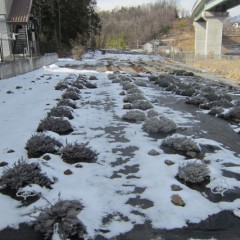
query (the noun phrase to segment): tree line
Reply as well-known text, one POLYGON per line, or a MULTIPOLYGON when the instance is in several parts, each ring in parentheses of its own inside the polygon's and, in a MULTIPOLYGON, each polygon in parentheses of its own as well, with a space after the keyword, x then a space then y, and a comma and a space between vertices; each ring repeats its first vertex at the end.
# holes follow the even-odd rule
POLYGON ((100 17, 102 26, 101 34, 98 43, 100 47, 105 48, 124 48, 128 47, 130 48, 137 47, 151 40, 159 38, 162 34, 167 34, 171 28, 173 23, 178 17, 178 6, 174 0, 159 0, 155 3, 142 5, 135 7, 123 7, 119 9, 115 9, 111 11, 102 11, 98 13, 100 17))
POLYGON ((47 43, 52 42, 60 49, 64 47, 68 48, 73 46, 80 45, 86 47, 97 48, 135 48, 143 44, 148 41, 159 38, 162 34, 167 34, 171 28, 174 22, 178 18, 179 8, 175 0, 158 0, 154 3, 140 5, 136 7, 124 7, 110 11, 96 11, 96 0, 33 0, 33 4, 32 11, 39 24, 40 40, 47 43))

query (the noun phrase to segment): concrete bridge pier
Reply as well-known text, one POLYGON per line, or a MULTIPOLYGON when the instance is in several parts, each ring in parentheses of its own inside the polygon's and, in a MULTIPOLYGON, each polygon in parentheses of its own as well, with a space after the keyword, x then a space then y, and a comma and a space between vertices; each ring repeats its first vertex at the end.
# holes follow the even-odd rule
POLYGON ((195 52, 196 54, 205 55, 213 55, 220 56, 221 54, 222 44, 222 40, 223 22, 228 16, 228 12, 212 12, 204 11, 202 14, 202 18, 206 21, 198 22, 194 22, 195 32, 195 52))

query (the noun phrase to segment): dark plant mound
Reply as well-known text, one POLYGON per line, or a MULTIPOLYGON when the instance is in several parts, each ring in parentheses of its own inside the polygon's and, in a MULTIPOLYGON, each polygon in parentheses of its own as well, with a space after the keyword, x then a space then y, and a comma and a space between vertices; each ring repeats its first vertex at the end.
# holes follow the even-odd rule
POLYGON ((84 85, 85 87, 89 89, 93 89, 97 88, 97 85, 92 83, 88 81, 86 81, 84 85))
POLYGON ((136 85, 130 82, 122 82, 123 91, 124 90, 128 90, 136 88, 135 89, 138 87, 136 85))
POLYGON ((52 108, 50 112, 48 114, 49 117, 65 117, 69 119, 73 119, 72 111, 67 107, 61 106, 60 107, 56 107, 52 108))
POLYGON ((133 111, 129 111, 121 117, 123 118, 121 119, 128 121, 128 122, 139 123, 145 120, 146 118, 145 113, 141 111, 137 110, 131 110, 133 111))
POLYGON ((140 93, 135 93, 131 94, 128 94, 123 100, 123 102, 127 103, 128 102, 132 103, 132 102, 140 100, 145 100, 145 97, 140 93))
POLYGON ((233 106, 233 105, 229 100, 225 99, 221 99, 219 100, 210 102, 201 104, 199 106, 200 108, 209 110, 213 108, 220 107, 225 108, 229 108, 233 106))
POLYGON ((74 101, 70 99, 64 99, 60 100, 57 104, 57 106, 63 106, 70 107, 74 109, 76 109, 76 105, 74 101))
POLYGON ((197 96, 193 96, 191 97, 186 99, 186 103, 189 104, 190 104, 198 106, 201 104, 203 104, 207 102, 207 100, 203 97, 199 95, 195 95, 197 96))
POLYGON ((171 75, 182 76, 194 76, 194 74, 195 73, 184 70, 174 70, 170 72, 171 75))
POLYGON ((225 114, 224 114, 223 118, 224 116, 224 119, 231 120, 239 122, 240 118, 240 107, 238 106, 236 107, 234 107, 231 109, 225 114))
POLYGON ((41 120, 41 121, 37 129, 38 132, 51 131, 55 132, 61 135, 65 135, 70 133, 74 130, 73 129, 69 121, 62 118, 48 117, 44 118, 46 119, 41 120))
POLYGON ((132 104, 132 108, 134 109, 147 110, 153 108, 153 106, 149 101, 145 100, 136 100, 138 101, 134 101, 132 104))
POLYGON ((68 85, 67 81, 59 81, 61 82, 57 83, 56 87, 55 85, 55 90, 63 90, 68 89, 68 85))
POLYGON ((159 113, 156 111, 152 109, 150 109, 147 113, 148 118, 155 117, 159 116, 159 113))
POLYGON ((177 178, 179 178, 183 183, 188 184, 198 184, 200 185, 204 183, 209 183, 210 179, 210 172, 208 167, 207 166, 207 165, 195 162, 188 162, 188 163, 181 166, 179 166, 178 171, 177 178))
POLYGON ((61 154, 63 161, 67 163, 72 164, 80 162, 93 162, 97 160, 97 156, 98 154, 94 151, 90 149, 92 148, 87 147, 87 144, 81 144, 76 143, 72 144, 68 144, 62 149, 61 154))
POLYGON ((0 179, 0 186, 2 186, 15 191, 16 192, 21 188, 25 187, 30 184, 36 184, 42 187, 44 187, 51 188, 51 184, 53 184, 53 183, 46 175, 41 172, 41 168, 40 167, 37 163, 33 163, 29 164, 24 160, 20 159, 22 160, 19 160, 15 163, 14 164, 12 168, 8 167, 4 168, 2 175, 0 179))
POLYGON ((147 84, 145 80, 143 80, 139 79, 134 82, 137 86, 143 87, 147 87, 147 84))
POLYGON ((63 93, 62 98, 64 99, 79 100, 80 99, 79 94, 74 91, 65 91, 67 92, 63 93))
POLYGON ((58 202, 48 208, 42 209, 41 208, 40 213, 36 220, 33 223, 35 230, 40 232, 44 234, 44 240, 50 240, 56 228, 59 235, 63 239, 73 239, 84 240, 84 235, 86 232, 85 226, 83 224, 78 218, 78 214, 83 208, 79 201, 73 200, 72 201, 66 200, 59 200, 58 202))
POLYGON ((132 88, 128 90, 127 89, 127 94, 141 94, 142 92, 140 89, 136 87, 137 88, 132 88))
POLYGON ((36 158, 40 157, 46 153, 51 153, 53 154, 58 153, 59 150, 62 145, 60 142, 53 138, 44 134, 45 133, 39 133, 41 134, 36 134, 31 137, 27 142, 26 147, 25 147, 28 153, 28 157, 31 158, 36 158))
POLYGON ((174 136, 167 137, 167 138, 163 140, 162 145, 175 150, 187 153, 185 152, 200 152, 200 150, 196 143, 190 138, 183 136, 178 135, 174 135, 174 136))
POLYGON ((144 122, 143 126, 143 130, 148 133, 150 134, 153 133, 167 133, 175 131, 177 128, 177 126, 174 121, 171 120, 164 116, 159 116, 161 117, 153 117, 149 118, 144 122))
POLYGON ((84 88, 83 85, 82 81, 78 79, 72 82, 71 83, 72 86, 79 90, 79 89, 83 89, 84 88))

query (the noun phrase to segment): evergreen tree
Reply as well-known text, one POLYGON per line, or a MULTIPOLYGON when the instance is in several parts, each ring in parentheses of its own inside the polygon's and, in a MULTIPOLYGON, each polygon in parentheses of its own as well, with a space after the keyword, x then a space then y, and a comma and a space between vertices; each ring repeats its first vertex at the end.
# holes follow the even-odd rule
POLYGON ((61 42, 69 46, 70 40, 74 40, 78 38, 82 45, 92 44, 95 37, 99 32, 101 28, 100 20, 97 13, 95 12, 96 0, 33 0, 33 13, 37 18, 39 22, 41 40, 54 42, 59 46, 61 42))

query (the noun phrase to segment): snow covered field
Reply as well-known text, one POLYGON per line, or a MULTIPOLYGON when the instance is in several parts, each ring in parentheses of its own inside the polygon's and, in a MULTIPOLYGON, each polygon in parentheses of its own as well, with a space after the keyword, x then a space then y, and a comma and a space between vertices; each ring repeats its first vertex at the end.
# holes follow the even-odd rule
MULTIPOLYGON (((60 59, 58 63, 43 68, 32 72, 9 79, 0 81, 0 134, 1 138, 0 147, 0 163, 6 162, 9 168, 20 159, 25 159, 30 163, 39 163, 43 172, 51 179, 57 179, 50 189, 34 185, 27 188, 42 194, 42 198, 29 205, 20 207, 22 203, 5 194, 0 194, 0 230, 10 227, 17 228, 20 223, 33 221, 32 213, 35 208, 49 207, 49 202, 53 204, 60 200, 78 200, 83 206, 83 210, 77 215, 86 228, 85 239, 94 239, 97 235, 109 239, 131 231, 137 224, 143 224, 147 221, 151 223, 153 229, 172 229, 185 227, 189 223, 198 223, 212 215, 228 209, 237 215, 240 208, 240 199, 235 199, 231 201, 211 201, 206 194, 192 189, 175 179, 179 167, 187 161, 207 163, 210 171, 211 182, 205 187, 221 196, 228 191, 239 189, 240 185, 237 178, 223 176, 223 170, 227 170, 240 175, 240 155, 216 140, 199 137, 198 133, 191 136, 200 148, 204 146, 212 146, 217 150, 206 152, 201 160, 195 157, 188 161, 184 155, 166 153, 160 146, 165 137, 152 137, 142 130, 142 123, 131 123, 121 120, 127 110, 123 109, 123 100, 125 96, 118 95, 123 90, 121 84, 112 82, 108 77, 112 72, 82 69, 84 64, 96 66, 106 66, 108 59, 116 58, 115 64, 131 61, 148 61, 165 60, 146 56, 104 55, 86 56, 82 61, 73 61, 69 59, 60 59), (94 163, 81 163, 82 168, 76 168, 76 164, 71 165, 64 162, 59 155, 48 154, 51 159, 47 161, 42 158, 33 158, 29 159, 25 147, 28 140, 36 131, 39 123, 57 103, 64 91, 55 90, 56 84, 69 76, 69 74, 92 76, 96 76, 96 80, 91 80, 98 88, 80 90, 80 100, 75 101, 77 108, 73 110, 73 119, 69 120, 74 130, 71 134, 61 135, 49 131, 45 133, 58 140, 64 145, 68 143, 85 143, 98 153, 98 160, 94 163), (170 201, 175 193, 172 189, 172 185, 177 185, 182 189, 176 193, 183 199, 184 206, 177 206, 170 201), (149 155, 149 151, 155 149, 160 155, 153 156, 149 155), (170 166, 166 164, 164 160, 171 160, 174 164, 170 166), (71 175, 63 174, 67 169, 71 171, 71 175), (75 69, 66 66, 74 65, 75 69)), ((174 121, 178 128, 177 133, 185 135, 184 129, 190 129, 199 124, 199 120, 189 112, 183 111, 177 111, 156 101, 159 95, 167 99, 170 94, 165 94, 158 89, 154 88, 148 80, 147 74, 140 76, 134 75, 130 76, 133 82, 139 79, 146 82, 146 87, 138 86, 147 100, 151 102, 155 111, 164 115, 174 121)), ((184 97, 176 97, 176 104, 184 97)), ((4 167, 0 167, 1 177, 4 167)), ((57 234, 52 237, 58 240, 57 234)))

